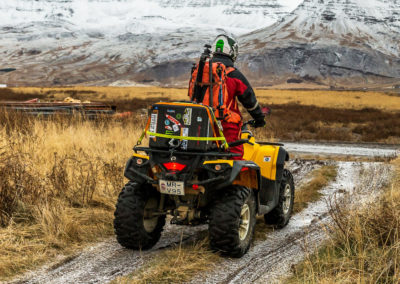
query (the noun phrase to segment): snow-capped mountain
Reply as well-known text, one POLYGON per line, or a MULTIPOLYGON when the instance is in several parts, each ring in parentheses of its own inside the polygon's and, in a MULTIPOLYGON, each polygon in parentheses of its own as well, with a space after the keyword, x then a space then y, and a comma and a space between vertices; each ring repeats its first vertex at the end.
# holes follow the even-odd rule
POLYGON ((247 55, 242 60, 249 68, 263 76, 276 75, 282 76, 286 73, 288 77, 295 75, 308 78, 339 78, 352 80, 356 77, 365 83, 368 76, 372 78, 400 78, 400 1, 392 0, 305 0, 295 11, 280 21, 269 27, 252 32, 242 37, 243 47, 242 51, 247 55))
POLYGON ((200 54, 205 43, 210 43, 215 36, 223 31, 234 34, 238 39, 241 47, 239 64, 247 75, 260 85, 284 81, 289 78, 311 78, 316 81, 354 77, 400 78, 399 46, 400 24, 400 1, 393 0, 227 0, 14 0, 0 2, 0 68, 15 67, 17 71, 0 75, 0 80, 11 85, 109 84, 118 81, 173 84, 186 81, 191 64, 200 54))
POLYGON ((356 46, 362 48, 372 48, 380 51, 386 54, 396 56, 400 56, 400 1, 390 0, 305 0, 296 10, 284 19, 270 27, 258 30, 246 37, 246 43, 252 38, 261 41, 266 38, 269 43, 276 43, 280 45, 283 41, 286 45, 294 41, 301 43, 322 43, 328 45, 340 44, 356 46))

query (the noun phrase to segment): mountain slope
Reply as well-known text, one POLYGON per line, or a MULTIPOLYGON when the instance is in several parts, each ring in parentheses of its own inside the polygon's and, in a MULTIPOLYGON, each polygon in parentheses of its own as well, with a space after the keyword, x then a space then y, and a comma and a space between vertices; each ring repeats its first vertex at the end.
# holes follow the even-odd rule
POLYGON ((154 80, 168 82, 165 78, 172 74, 171 82, 175 81, 174 77, 181 75, 186 76, 191 64, 189 60, 197 57, 205 44, 223 30, 237 34, 247 33, 257 28, 270 25, 293 10, 302 1, 271 0, 239 1, 213 0, 151 0, 147 1, 131 0, 93 0, 14 0, 0 2, 0 66, 17 68, 19 70, 1 77, 6 83, 17 85, 51 85, 85 83, 89 82, 106 84, 119 80, 137 80, 147 82, 154 80), (152 78, 153 66, 156 77, 152 78), (142 70, 149 70, 141 75, 142 70))
POLYGON ((210 42, 215 35, 224 31, 232 33, 239 37, 241 55, 238 64, 256 85, 265 85, 281 83, 287 80, 310 81, 314 83, 332 85, 340 84, 349 85, 391 81, 400 78, 399 44, 400 32, 400 2, 385 0, 279 0, 230 1, 226 0, 151 0, 147 1, 131 0, 14 0, 0 2, 0 68, 13 67, 18 71, 0 75, 0 81, 12 85, 118 84, 122 82, 155 83, 178 85, 186 82, 191 65, 201 53, 203 45, 210 42))
POLYGON ((242 59, 243 67, 248 67, 252 73, 257 73, 260 77, 271 76, 279 79, 296 76, 311 80, 319 80, 330 79, 330 83, 347 81, 365 83, 396 78, 400 78, 400 42, 400 1, 374 0, 306 0, 299 7, 283 20, 267 28, 255 31, 240 38, 244 44, 242 50, 246 55, 242 59))

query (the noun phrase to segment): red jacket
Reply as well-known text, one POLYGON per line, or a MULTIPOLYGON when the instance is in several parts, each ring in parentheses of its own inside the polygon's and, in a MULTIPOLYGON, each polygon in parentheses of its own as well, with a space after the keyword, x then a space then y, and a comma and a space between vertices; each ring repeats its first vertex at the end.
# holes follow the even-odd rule
MULTIPOLYGON (((226 83, 228 91, 228 99, 227 106, 233 100, 231 107, 231 110, 241 115, 237 101, 239 101, 247 110, 254 119, 261 117, 263 118, 264 116, 259 105, 257 100, 253 89, 248 81, 245 77, 239 70, 235 68, 235 70, 231 72, 227 75, 227 79, 226 83)), ((216 55, 212 58, 214 62, 219 62, 223 63, 227 67, 234 67, 234 63, 229 57, 221 55, 216 55)))
MULTIPOLYGON (((228 74, 226 83, 228 91, 228 99, 227 106, 232 102, 231 106, 231 110, 242 116, 237 101, 238 101, 243 105, 254 119, 258 117, 264 117, 253 90, 247 79, 245 77, 239 70, 235 68, 236 69, 228 74)), ((222 122, 224 135, 228 143, 235 141, 240 139, 241 131, 241 123, 237 124, 233 123, 222 122)), ((228 56, 217 55, 213 57, 213 62, 221 62, 227 67, 234 67, 233 61, 228 56)), ((233 159, 242 159, 243 153, 243 145, 230 148, 230 152, 240 154, 240 156, 233 159)))

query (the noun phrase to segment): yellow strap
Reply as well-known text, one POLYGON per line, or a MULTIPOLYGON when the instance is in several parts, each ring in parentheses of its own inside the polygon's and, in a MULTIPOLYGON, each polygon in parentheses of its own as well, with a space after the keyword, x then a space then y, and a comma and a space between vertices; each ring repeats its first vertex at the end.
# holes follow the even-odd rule
POLYGON ((215 116, 214 112, 211 112, 212 118, 214 119, 214 123, 217 125, 219 132, 220 136, 224 138, 223 139, 222 141, 224 141, 223 146, 226 150, 229 148, 228 142, 227 142, 222 130, 218 121, 215 116))
POLYGON ((142 141, 144 138, 146 133, 146 129, 145 128, 141 135, 138 141, 137 140, 137 145, 141 145, 142 141))
POLYGON ((149 129, 151 119, 149 118, 151 117, 149 117, 144 130, 143 131, 138 141, 137 140, 137 145, 141 145, 142 141, 144 138, 148 129, 149 129))
POLYGON ((225 141, 225 137, 193 137, 179 136, 163 134, 158 133, 154 133, 147 131, 146 133, 150 136, 154 136, 163 138, 174 139, 184 140, 193 141, 225 141))

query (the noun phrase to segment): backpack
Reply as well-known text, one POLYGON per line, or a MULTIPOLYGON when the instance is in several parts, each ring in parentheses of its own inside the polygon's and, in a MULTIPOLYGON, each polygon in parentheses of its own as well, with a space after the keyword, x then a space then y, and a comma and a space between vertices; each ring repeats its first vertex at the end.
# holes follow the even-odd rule
POLYGON ((234 98, 228 106, 228 91, 226 83, 227 75, 236 69, 232 67, 226 67, 223 63, 217 62, 213 62, 208 49, 207 48, 202 55, 198 64, 192 68, 192 74, 189 86, 188 95, 192 101, 212 107, 218 120, 234 123, 239 123, 242 118, 238 113, 231 111, 232 104, 236 104, 236 100, 234 98), (211 64, 211 70, 209 69, 211 64))

